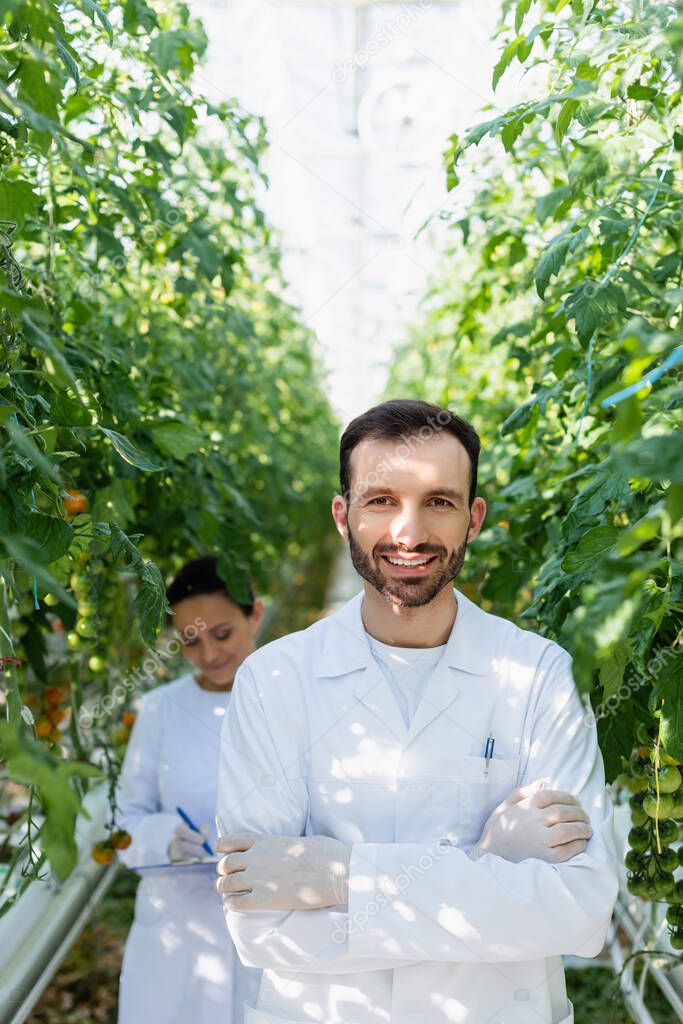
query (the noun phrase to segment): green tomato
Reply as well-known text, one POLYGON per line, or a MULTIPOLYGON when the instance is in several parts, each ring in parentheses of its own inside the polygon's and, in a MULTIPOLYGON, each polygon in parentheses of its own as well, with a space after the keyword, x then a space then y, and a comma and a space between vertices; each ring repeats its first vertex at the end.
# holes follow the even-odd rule
POLYGON ((669 901, 672 904, 683 905, 683 879, 676 881, 676 882, 669 901))
POLYGON ((661 854, 657 853, 654 854, 656 862, 660 870, 670 874, 674 872, 679 865, 677 852, 669 847, 663 847, 661 854))
POLYGON ((666 818, 668 819, 661 820, 658 827, 660 840, 664 844, 669 845, 677 840, 679 833, 679 827, 677 822, 672 818, 666 818))
POLYGON ((19 610, 21 615, 26 616, 31 615, 35 609, 33 597, 24 596, 19 603, 19 610))
POLYGON ((630 875, 627 881, 627 888, 632 894, 640 896, 645 894, 647 887, 647 878, 644 874, 636 872, 630 875))
POLYGON ((91 672, 98 673, 103 671, 106 667, 106 661, 102 656, 94 655, 89 658, 88 665, 91 672))
POLYGON ((683 845, 680 846, 678 850, 677 854, 679 861, 679 865, 683 867, 683 845))
POLYGON ((631 817, 633 825, 637 827, 643 826, 648 820, 648 816, 643 809, 644 793, 637 793, 629 798, 629 805, 631 812, 631 817))
POLYGON ((676 950, 683 950, 683 928, 673 932, 670 936, 670 940, 672 947, 676 950))
POLYGON ((681 774, 677 767, 672 765, 668 765, 659 769, 658 776, 658 780, 660 792, 668 794, 674 793, 679 787, 681 783, 681 774))
POLYGON ((75 631, 69 631, 66 636, 66 644, 69 649, 76 650, 80 648, 82 642, 80 636, 75 631))
POLYGON ((29 627, 28 623, 20 619, 14 622, 12 626, 12 633, 15 638, 20 638, 26 635, 28 631, 29 627))
POLYGON ((629 871, 637 873, 642 873, 645 869, 647 865, 647 859, 642 852, 639 852, 634 849, 627 850, 624 860, 625 866, 629 871))
POLYGON ((653 889, 657 899, 661 899, 669 897, 673 891, 675 883, 671 875, 664 873, 658 873, 653 880, 653 889))
POLYGON ((94 638, 97 634, 97 629, 94 623, 91 619, 78 619, 76 626, 76 631, 81 637, 88 638, 94 638))
POLYGON ((666 917, 669 924, 675 928, 683 928, 683 906, 677 905, 670 905, 667 910, 666 917))
POLYGON ((649 817, 654 818, 658 816, 660 819, 670 817, 674 804, 673 798, 668 794, 664 794, 660 796, 659 805, 658 809, 656 796, 652 794, 648 794, 643 801, 643 809, 649 817))
POLYGON ((641 779, 646 777, 649 766, 649 758, 639 756, 635 756, 631 759, 630 766, 631 772, 636 779, 641 779))
POLYGON ((674 798, 674 803, 670 817, 679 821, 683 818, 683 794, 680 795, 677 793, 674 798))
POLYGON ((642 777, 628 776, 625 783, 626 787, 632 792, 645 792, 648 788, 648 782, 646 777, 644 774, 642 777))
POLYGON ((59 602, 59 598, 55 595, 49 593, 44 596, 43 600, 45 604, 49 607, 55 607, 59 602))
POLYGON ((643 827, 633 827, 628 834, 628 842, 631 849, 637 852, 641 852, 647 849, 650 845, 650 830, 643 827))
POLYGON ((4 389, 9 385, 10 381, 10 375, 6 372, 2 372, 0 375, 0 390, 4 389))

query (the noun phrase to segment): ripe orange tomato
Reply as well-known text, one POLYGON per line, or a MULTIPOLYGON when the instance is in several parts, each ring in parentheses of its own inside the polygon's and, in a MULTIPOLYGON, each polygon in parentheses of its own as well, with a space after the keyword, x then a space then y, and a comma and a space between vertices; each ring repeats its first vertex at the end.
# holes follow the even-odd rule
POLYGON ((52 724, 49 719, 45 717, 38 720, 35 726, 36 734, 39 738, 48 738, 52 730, 52 724))
POLYGON ((100 864, 107 864, 112 862, 115 856, 113 847, 111 845, 108 841, 102 841, 95 844, 92 849, 91 854, 93 860, 100 864))
POLYGON ((136 718, 136 713, 131 711, 127 711, 122 714, 121 720, 123 725, 128 729, 132 728, 136 718))
POLYGON ((78 514, 84 512, 88 507, 88 500, 84 493, 72 488, 66 488, 66 494, 69 496, 64 498, 64 505, 68 519, 72 518, 78 514))
POLYGON ((47 717, 54 727, 58 726, 63 721, 66 716, 66 711, 61 708, 52 706, 54 707, 49 708, 47 712, 47 717))
POLYGON ((45 691, 44 696, 47 703, 53 705, 58 705, 62 703, 66 695, 66 691, 60 687, 48 687, 45 691))
POLYGON ((125 849, 129 847, 132 841, 131 835, 126 830, 116 830, 111 835, 110 840, 114 849, 125 849))

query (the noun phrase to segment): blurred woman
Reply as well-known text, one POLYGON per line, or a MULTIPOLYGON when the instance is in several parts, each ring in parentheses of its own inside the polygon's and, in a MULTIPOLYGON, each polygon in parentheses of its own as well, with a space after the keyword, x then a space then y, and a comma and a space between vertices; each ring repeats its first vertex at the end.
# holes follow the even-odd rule
POLYGON ((213 850, 219 743, 221 727, 237 668, 253 650, 263 614, 263 602, 251 594, 247 605, 236 602, 217 573, 215 556, 191 560, 178 573, 166 592, 184 653, 193 668, 173 681, 152 690, 142 697, 124 761, 118 789, 119 825, 132 835, 132 844, 118 855, 128 867, 143 867, 136 897, 134 921, 126 944, 119 990, 119 1024, 241 1024, 243 1002, 254 997, 260 972, 242 965, 233 946, 215 887, 215 862, 182 864, 164 868, 153 865, 206 857, 205 839, 213 850), (178 815, 179 806, 202 832, 193 831, 178 815))

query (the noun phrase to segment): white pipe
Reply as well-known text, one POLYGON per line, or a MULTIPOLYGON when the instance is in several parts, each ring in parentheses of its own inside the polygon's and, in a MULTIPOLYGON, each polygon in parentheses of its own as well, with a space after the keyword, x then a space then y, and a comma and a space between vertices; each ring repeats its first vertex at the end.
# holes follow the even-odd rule
POLYGON ((93 861, 90 854, 91 844, 102 838, 108 809, 107 784, 102 783, 85 796, 84 806, 90 817, 79 816, 77 823, 77 838, 80 860, 69 878, 61 885, 52 880, 33 881, 0 920, 0 1024, 22 1024, 40 997, 69 949, 80 933, 93 909, 113 880, 117 866, 116 862, 104 868, 93 861))

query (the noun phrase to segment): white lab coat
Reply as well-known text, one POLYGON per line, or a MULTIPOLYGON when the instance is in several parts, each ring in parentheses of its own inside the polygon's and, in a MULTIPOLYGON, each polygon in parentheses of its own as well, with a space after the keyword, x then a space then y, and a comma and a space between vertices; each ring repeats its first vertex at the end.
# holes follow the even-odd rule
POLYGON ((458 614, 444 654, 407 729, 388 684, 371 653, 361 618, 362 591, 334 614, 301 631, 260 648, 240 666, 223 730, 217 804, 218 834, 251 831, 285 835, 331 835, 351 845, 349 907, 284 913, 230 911, 224 897, 227 923, 243 962, 264 968, 258 999, 246 1013, 245 1024, 542 1024, 571 1024, 574 1014, 565 989, 561 954, 596 955, 603 945, 617 891, 616 850, 594 719, 584 708, 573 681, 570 655, 555 643, 481 610, 456 588, 458 614), (478 839, 484 820, 512 788, 540 778, 579 797, 595 832, 585 852, 560 865, 533 858, 515 864, 488 853, 475 862, 464 851, 478 839), (482 755, 489 732, 496 738, 488 777, 484 777, 482 755))
MULTIPOLYGON (((256 993, 260 971, 242 966, 226 931, 220 899, 215 889, 215 864, 142 871, 136 896, 135 915, 125 949, 119 992, 119 1024, 241 1024, 244 1001, 256 993)), ((230 694, 203 690, 190 673, 143 696, 125 757, 117 795, 120 827, 129 831, 134 841, 118 856, 129 866, 168 863, 167 844, 180 819, 174 808, 181 806, 196 824, 214 822, 220 731, 230 694)))

